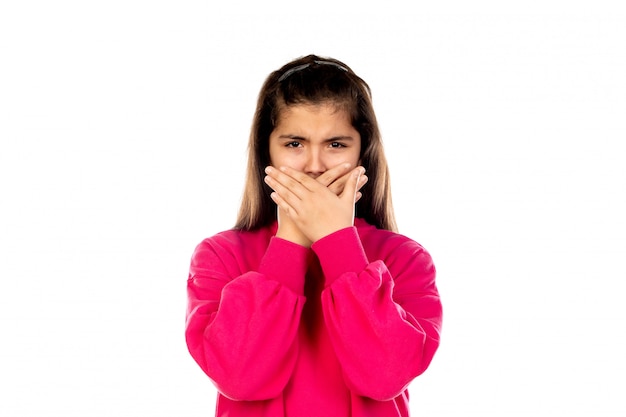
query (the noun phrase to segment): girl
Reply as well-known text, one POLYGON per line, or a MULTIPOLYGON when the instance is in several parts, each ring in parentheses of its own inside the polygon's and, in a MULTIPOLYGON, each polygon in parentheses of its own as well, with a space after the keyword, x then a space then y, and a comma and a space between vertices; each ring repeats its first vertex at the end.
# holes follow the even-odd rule
POLYGON ((345 64, 337 60, 310 55, 293 61, 268 76, 260 92, 250 136, 246 185, 236 226, 201 242, 193 253, 188 281, 186 340, 191 355, 218 388, 216 416, 252 417, 261 416, 282 417, 409 416, 407 385, 427 368, 439 345, 442 311, 431 257, 421 245, 397 232, 391 201, 388 170, 368 85, 345 64))

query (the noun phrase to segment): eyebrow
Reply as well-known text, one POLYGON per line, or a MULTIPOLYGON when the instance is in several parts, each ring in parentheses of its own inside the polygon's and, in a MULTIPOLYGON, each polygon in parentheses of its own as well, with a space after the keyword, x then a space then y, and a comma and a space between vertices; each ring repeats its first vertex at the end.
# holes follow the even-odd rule
MULTIPOLYGON (((343 136, 339 135, 341 136, 334 136, 327 139, 324 139, 323 142, 331 142, 343 140, 352 141, 355 139, 351 136, 343 136)), ((307 141, 308 139, 304 137, 298 135, 290 134, 284 134, 277 137, 280 139, 289 139, 307 141)))

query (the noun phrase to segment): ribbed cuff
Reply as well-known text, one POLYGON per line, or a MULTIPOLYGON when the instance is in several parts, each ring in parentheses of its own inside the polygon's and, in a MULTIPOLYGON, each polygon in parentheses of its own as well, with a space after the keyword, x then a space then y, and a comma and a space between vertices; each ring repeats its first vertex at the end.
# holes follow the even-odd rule
POLYGON ((312 246, 313 251, 318 255, 326 280, 326 286, 328 286, 336 279, 343 274, 349 272, 353 272, 358 274, 366 268, 369 263, 359 237, 356 227, 348 227, 335 232, 315 242, 312 246))
POLYGON ((267 249, 260 263, 258 272, 269 278, 280 282, 292 290, 297 294, 304 295, 304 286, 305 276, 311 254, 310 249, 286 240, 274 236, 271 239, 267 249))

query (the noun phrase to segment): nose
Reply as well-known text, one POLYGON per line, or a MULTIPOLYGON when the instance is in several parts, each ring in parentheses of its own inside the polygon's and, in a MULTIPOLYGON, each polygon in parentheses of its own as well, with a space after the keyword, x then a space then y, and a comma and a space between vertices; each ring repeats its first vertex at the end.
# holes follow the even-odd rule
POLYGON ((327 170, 323 160, 322 156, 318 149, 311 149, 307 155, 307 159, 304 171, 306 174, 314 178, 317 177, 327 170))

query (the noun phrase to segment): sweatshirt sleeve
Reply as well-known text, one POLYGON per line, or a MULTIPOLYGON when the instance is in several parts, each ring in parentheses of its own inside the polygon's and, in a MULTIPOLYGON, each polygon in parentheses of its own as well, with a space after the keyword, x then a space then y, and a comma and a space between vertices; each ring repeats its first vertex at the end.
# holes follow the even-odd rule
POLYGON ((412 380, 426 370, 438 348, 442 316, 442 309, 435 281, 435 269, 430 256, 418 243, 399 235, 393 235, 394 244, 381 240, 380 245, 398 245, 379 253, 387 253, 386 258, 369 262, 355 226, 335 232, 316 242, 312 247, 319 258, 326 280, 326 287, 322 293, 322 303, 324 316, 332 343, 342 368, 347 387, 355 394, 381 401, 392 399, 401 394, 412 380))
POLYGON ((196 249, 192 257, 187 287, 188 301, 186 324, 186 342, 191 355, 215 384, 220 393, 233 400, 262 400, 276 397, 281 393, 289 380, 297 357, 297 331, 304 302, 303 289, 309 249, 278 238, 272 237, 256 271, 241 271, 241 253, 247 249, 225 243, 215 238, 205 240, 196 249))

